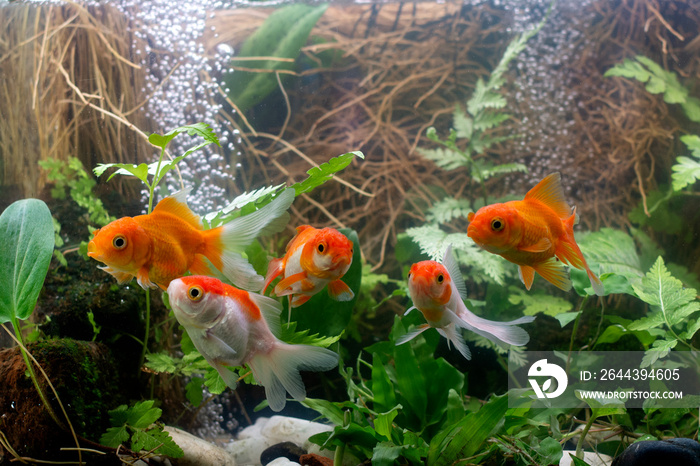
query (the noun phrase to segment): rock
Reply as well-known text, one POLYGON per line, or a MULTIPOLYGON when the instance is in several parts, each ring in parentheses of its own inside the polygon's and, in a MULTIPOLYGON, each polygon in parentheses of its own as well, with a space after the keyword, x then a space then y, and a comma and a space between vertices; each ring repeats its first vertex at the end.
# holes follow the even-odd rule
MULTIPOLYGON (((74 428, 78 435, 96 441, 109 426, 108 410, 121 401, 120 382, 111 352, 104 344, 64 339, 41 341, 29 344, 28 349, 46 372, 56 390, 74 428)), ((0 352, 0 422, 2 432, 7 436, 7 441, 20 455, 38 459, 76 461, 76 452, 60 452, 61 447, 76 447, 75 442, 69 433, 61 429, 47 413, 30 378, 25 376, 26 366, 19 349, 15 347, 0 352)), ((35 367, 35 372, 46 395, 60 421, 65 423, 65 418, 53 394, 42 375, 35 367)))
MULTIPOLYGON (((588 465, 593 466, 610 466, 613 460, 613 458, 608 455, 588 451, 584 451, 584 455, 583 459, 588 465)), ((575 450, 564 450, 563 455, 559 463, 559 466, 569 466, 573 465, 573 461, 570 456, 575 456, 575 450)))
POLYGON ((333 466, 334 462, 333 459, 322 456, 315 454, 305 454, 300 457, 300 464, 303 466, 333 466))
MULTIPOLYGON (((332 430, 332 426, 301 419, 282 416, 274 416, 270 418, 258 418, 253 426, 249 426, 240 432, 237 440, 225 446, 226 450, 235 457, 237 464, 260 464, 260 458, 263 451, 273 445, 284 442, 290 442, 311 453, 332 458, 333 451, 327 450, 321 451, 319 446, 308 441, 308 438, 316 434, 332 430)), ((357 465, 359 461, 346 453, 344 460, 344 465, 357 465)))
POLYGON ((671 464, 677 466, 700 466, 700 444, 695 440, 684 438, 676 438, 658 441, 641 441, 631 445, 611 462, 613 466, 654 466, 662 464, 671 464))
POLYGON ((224 449, 193 435, 174 427, 166 426, 164 429, 170 434, 173 439, 183 450, 185 454, 183 458, 177 459, 177 466, 236 466, 236 462, 234 457, 224 449))
POLYGON ((306 454, 306 451, 294 443, 287 441, 270 446, 261 453, 260 459, 260 463, 264 466, 278 458, 286 458, 293 462, 299 463, 300 456, 306 454))
POLYGON ((266 465, 269 466, 302 466, 298 463, 290 460, 284 457, 280 457, 275 459, 266 465))

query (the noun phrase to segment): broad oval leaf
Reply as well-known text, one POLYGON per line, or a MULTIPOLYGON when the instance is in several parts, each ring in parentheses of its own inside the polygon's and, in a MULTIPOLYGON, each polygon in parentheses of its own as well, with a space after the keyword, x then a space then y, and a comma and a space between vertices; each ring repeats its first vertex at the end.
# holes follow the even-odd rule
POLYGON ((19 318, 23 320, 29 317, 33 311, 49 267, 55 243, 55 238, 51 213, 43 201, 36 199, 25 199, 12 203, 0 216, 0 235, 3 239, 3 246, 0 250, 0 308, 0 324, 19 318))

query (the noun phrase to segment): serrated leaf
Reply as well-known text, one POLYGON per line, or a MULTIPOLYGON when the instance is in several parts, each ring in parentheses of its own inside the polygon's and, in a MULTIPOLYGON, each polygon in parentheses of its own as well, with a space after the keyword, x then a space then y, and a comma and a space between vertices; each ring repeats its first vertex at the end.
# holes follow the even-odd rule
POLYGON ((310 330, 306 329, 296 333, 297 322, 291 322, 282 325, 282 332, 280 336, 281 340, 289 344, 301 344, 324 347, 327 347, 336 342, 342 337, 343 333, 333 336, 321 336, 317 333, 309 335, 310 330))
POLYGON ((211 212, 204 216, 204 221, 211 222, 216 216, 228 214, 238 209, 242 208, 250 203, 254 203, 268 195, 275 193, 281 189, 285 184, 278 184, 280 185, 263 187, 253 191, 243 193, 235 198, 225 207, 219 211, 211 212))
POLYGON ((163 352, 164 353, 151 353, 146 355, 147 362, 145 364, 146 367, 156 372, 160 372, 171 373, 175 372, 176 368, 175 359, 168 354, 163 352))
POLYGON ((480 179, 475 179, 475 181, 484 181, 494 176, 518 172, 527 173, 528 171, 525 165, 518 163, 510 163, 495 165, 487 162, 475 161, 475 169, 479 171, 480 179))
MULTIPOLYGON (((453 126, 457 137, 462 138, 470 139, 472 136, 474 128, 473 121, 469 116, 465 114, 463 109, 457 104, 453 113, 453 126)), ((433 134, 435 134, 434 127, 433 129, 433 134)))
POLYGON ((585 257, 587 262, 594 273, 599 274, 610 272, 625 276, 632 283, 639 282, 639 278, 644 274, 634 240, 631 236, 622 231, 609 228, 602 228, 597 232, 577 234, 577 242, 585 257))
POLYGON ((673 339, 669 339, 665 340, 656 340, 654 343, 652 348, 646 351, 640 363, 640 368, 650 367, 660 359, 668 355, 668 354, 677 344, 679 340, 673 339))
POLYGON ((695 97, 689 96, 686 101, 680 104, 682 107, 686 115, 691 121, 696 122, 700 122, 700 99, 695 97))
POLYGON ((670 325, 674 325, 681 322, 686 316, 698 309, 692 306, 690 312, 685 306, 694 301, 697 295, 696 290, 689 288, 684 288, 682 283, 671 275, 666 268, 663 260, 660 255, 656 262, 642 280, 640 285, 633 285, 635 292, 640 299, 653 306, 657 306, 662 314, 663 320, 670 325))
POLYGON ((307 171, 308 177, 307 179, 292 186, 295 190, 296 196, 308 192, 324 183, 332 178, 334 174, 345 168, 357 157, 364 159, 364 154, 359 151, 355 151, 346 153, 336 157, 331 158, 328 162, 322 164, 318 167, 314 167, 307 171))
POLYGON ((469 200, 465 199, 457 199, 450 197, 446 197, 429 208, 426 214, 426 219, 432 223, 447 223, 456 218, 466 218, 470 212, 474 211, 469 200))
POLYGON ((684 135, 679 138, 691 151, 693 156, 700 159, 700 136, 696 135, 684 135))
POLYGON ((559 297, 538 293, 528 293, 521 288, 510 286, 508 300, 511 304, 516 305, 521 304, 525 306, 523 313, 526 315, 534 315, 540 312, 550 316, 554 317, 560 314, 569 312, 573 307, 572 303, 559 297))
MULTIPOLYGON (((480 112, 477 117, 474 118, 473 126, 475 130, 482 131, 495 127, 499 125, 510 118, 509 114, 497 112, 480 112)), ((506 102, 503 98, 503 105, 504 107, 506 102)))
POLYGON ((108 428, 106 432, 101 436, 99 442, 103 445, 113 448, 117 448, 119 445, 123 444, 129 440, 129 434, 126 425, 122 425, 118 427, 112 427, 108 428))
POLYGON ((211 393, 215 395, 221 394, 227 387, 224 381, 216 369, 210 368, 205 374, 204 385, 206 385, 211 393))
POLYGON ((160 417, 163 411, 159 408, 153 408, 154 400, 146 400, 144 401, 135 403, 133 406, 127 409, 127 418, 126 423, 132 427, 144 429, 155 423, 160 417))
POLYGON ((438 167, 448 171, 469 165, 470 159, 462 152, 446 148, 427 149, 417 148, 417 153, 427 160, 434 162, 438 167))
POLYGON ((689 185, 694 184, 700 177, 700 162, 690 158, 681 156, 676 159, 676 163, 672 167, 673 172, 672 177, 673 182, 672 183, 673 190, 678 191, 689 185))
POLYGON ((168 432, 162 430, 162 427, 146 430, 136 430, 132 436, 132 450, 137 451, 152 451, 157 454, 164 455, 173 458, 180 458, 184 456, 184 452, 174 441, 168 432))

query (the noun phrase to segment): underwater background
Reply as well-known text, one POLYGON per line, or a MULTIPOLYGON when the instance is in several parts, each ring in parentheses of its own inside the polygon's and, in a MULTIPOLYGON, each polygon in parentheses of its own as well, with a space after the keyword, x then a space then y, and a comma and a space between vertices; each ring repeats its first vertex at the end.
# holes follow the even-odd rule
POLYGON ((0 2, 0 236, 7 238, 0 262, 5 289, 0 297, 0 412, 0 464, 20 457, 120 465, 116 450, 122 444, 128 458, 166 456, 176 465, 183 453, 162 426, 174 426, 223 446, 258 418, 275 414, 265 404, 265 392, 244 367, 236 391, 227 387, 193 345, 158 288, 146 292, 134 281, 121 285, 85 254, 94 231, 121 217, 147 214, 163 198, 190 187, 187 203, 208 229, 244 217, 274 201, 285 185, 295 188, 286 229, 258 237, 243 254, 263 277, 271 258, 281 258, 298 225, 336 228, 355 244, 352 265, 343 278, 354 294, 351 301, 337 302, 323 290, 304 305, 281 313, 282 341, 325 347, 340 355, 338 369, 303 373, 307 402, 288 401, 281 414, 326 422, 333 430, 312 438, 338 464, 422 464, 559 464, 570 450, 618 456, 634 441, 698 438, 699 407, 666 409, 591 405, 568 409, 507 406, 508 362, 524 351, 641 351, 650 363, 673 351, 696 355, 700 325, 700 215, 697 180, 700 176, 700 4, 695 1, 647 0, 599 1, 332 2, 99 1, 95 2, 0 2), (559 171, 566 202, 577 209, 576 240, 590 266, 605 284, 605 296, 595 296, 585 272, 571 267, 572 290, 563 291, 538 276, 527 291, 515 265, 478 247, 467 234, 469 213, 490 204, 520 199, 544 177, 559 171), (463 332, 472 357, 469 361, 433 329, 400 346, 401 337, 426 319, 413 311, 406 278, 412 264, 425 260, 441 261, 450 244, 466 284, 469 310, 499 323, 536 315, 534 323, 521 325, 530 336, 527 345, 504 348, 475 333, 463 332), (37 369, 34 379, 16 339, 20 339, 56 387, 54 395, 37 369), (50 214, 36 204, 12 204, 25 199, 41 199, 50 214), (23 276, 14 265, 38 261, 23 276), (78 445, 101 453, 64 451, 78 445), (34 243, 19 231, 48 239, 34 243))

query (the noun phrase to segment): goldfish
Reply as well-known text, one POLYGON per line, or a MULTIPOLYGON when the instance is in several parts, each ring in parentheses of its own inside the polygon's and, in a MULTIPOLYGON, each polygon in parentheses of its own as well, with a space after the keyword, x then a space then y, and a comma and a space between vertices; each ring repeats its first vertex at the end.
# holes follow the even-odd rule
POLYGON ((270 260, 263 289, 263 293, 275 278, 282 275, 282 280, 274 287, 274 293, 278 296, 288 295, 290 300, 290 308, 302 305, 327 285, 329 296, 338 301, 351 301, 355 294, 341 279, 351 266, 353 255, 353 243, 345 236, 333 228, 316 229, 308 225, 303 225, 296 228, 297 234, 289 241, 284 257, 270 260))
POLYGON ((252 213, 235 219, 218 228, 204 230, 201 219, 187 207, 186 200, 189 190, 183 190, 161 200, 150 214, 118 219, 95 231, 93 239, 88 243, 88 256, 106 264, 101 269, 115 277, 121 285, 136 277, 139 285, 145 289, 158 286, 165 290, 173 279, 181 277, 189 271, 194 274, 213 275, 217 270, 239 287, 256 292, 262 287, 263 279, 240 254, 259 234, 279 232, 288 224, 289 215, 286 211, 294 199, 294 189, 286 189, 269 204, 252 213))
POLYGON ((489 252, 497 254, 519 266, 519 277, 529 291, 536 271, 546 280, 565 291, 571 290, 572 284, 564 264, 585 270, 595 293, 601 297, 604 293, 604 285, 589 267, 574 237, 573 226, 579 221, 576 212, 565 201, 559 172, 548 175, 527 193, 523 200, 494 204, 480 208, 476 213, 469 213, 467 235, 473 239, 477 245, 489 252))
POLYGON ((299 374, 299 370, 322 371, 333 369, 338 363, 338 355, 327 348, 305 345, 291 345, 283 342, 276 337, 280 332, 280 322, 281 304, 275 299, 236 288, 212 277, 200 276, 185 276, 171 281, 167 289, 170 304, 178 321, 186 330, 196 348, 218 372, 228 387, 235 389, 237 385, 237 375, 227 367, 248 364, 255 378, 264 388, 270 408, 275 411, 283 409, 286 403, 285 392, 289 393, 294 399, 301 401, 306 398, 306 390, 299 374))
POLYGON ((407 342, 429 328, 434 328, 451 343, 467 360, 471 359, 471 354, 459 329, 466 329, 476 333, 500 345, 510 344, 520 346, 527 344, 529 337, 526 331, 515 325, 529 323, 534 320, 534 316, 527 316, 508 322, 489 321, 470 312, 462 299, 466 299, 466 287, 450 245, 445 252, 442 264, 431 260, 423 261, 413 264, 408 275, 408 291, 414 305, 404 313, 407 314, 416 308, 423 314, 427 322, 397 339, 397 345, 407 342))

